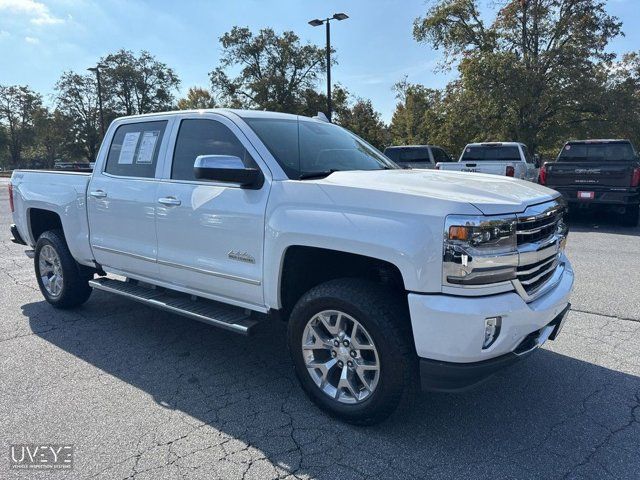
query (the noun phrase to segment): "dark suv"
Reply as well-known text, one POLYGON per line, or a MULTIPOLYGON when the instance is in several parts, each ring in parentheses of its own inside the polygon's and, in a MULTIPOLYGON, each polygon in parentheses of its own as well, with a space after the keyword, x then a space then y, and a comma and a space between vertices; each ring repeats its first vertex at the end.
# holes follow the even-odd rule
POLYGON ((623 222, 629 226, 636 226, 639 220, 640 208, 640 157, 629 140, 578 140, 567 142, 560 151, 556 162, 547 163, 540 169, 539 182, 562 193, 571 208, 597 208, 613 210, 623 215, 623 222))

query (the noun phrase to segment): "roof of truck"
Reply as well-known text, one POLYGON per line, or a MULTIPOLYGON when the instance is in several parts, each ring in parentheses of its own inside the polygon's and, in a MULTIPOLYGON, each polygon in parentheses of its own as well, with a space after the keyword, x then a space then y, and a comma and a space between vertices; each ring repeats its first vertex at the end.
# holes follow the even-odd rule
POLYGON ((520 142, 477 142, 475 143, 471 143, 467 144, 467 147, 494 146, 515 146, 520 145, 524 146, 524 144, 520 142))
MULTIPOLYGON (((180 110, 169 111, 119 117, 115 120, 121 120, 161 116, 168 116, 189 113, 218 113, 222 114, 229 113, 233 113, 243 118, 271 118, 292 119, 296 119, 300 117, 312 119, 313 118, 304 116, 287 113, 262 110, 234 109, 226 108, 214 108, 210 109, 202 109, 180 110)), ((314 120, 323 121, 314 118, 314 120)))
POLYGON ((565 143, 570 144, 579 144, 600 143, 630 143, 630 140, 626 139, 588 139, 586 140, 570 140, 565 143))

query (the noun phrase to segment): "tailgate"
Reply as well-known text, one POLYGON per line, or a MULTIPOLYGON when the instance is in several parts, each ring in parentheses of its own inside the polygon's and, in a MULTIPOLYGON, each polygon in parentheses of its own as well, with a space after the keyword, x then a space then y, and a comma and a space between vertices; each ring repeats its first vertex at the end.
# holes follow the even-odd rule
POLYGON ((552 187, 559 186, 595 186, 618 187, 629 187, 631 183, 633 164, 630 162, 610 162, 562 162, 547 164, 547 185, 552 187))
POLYGON ((456 163, 440 163, 440 169, 445 170, 453 170, 467 172, 483 173, 488 174, 505 175, 507 165, 513 165, 513 163, 505 162, 481 161, 460 161, 456 163))

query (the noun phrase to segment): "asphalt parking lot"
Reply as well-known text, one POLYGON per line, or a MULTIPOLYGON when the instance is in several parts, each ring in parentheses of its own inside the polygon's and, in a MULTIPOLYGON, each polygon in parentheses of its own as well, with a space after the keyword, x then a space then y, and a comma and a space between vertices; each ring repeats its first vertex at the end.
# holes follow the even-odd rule
POLYGON ((475 390, 462 394, 424 394, 412 410, 375 427, 358 428, 332 420, 315 408, 298 388, 285 345, 283 324, 264 323, 255 336, 246 338, 96 291, 88 303, 76 311, 56 311, 43 301, 34 278, 32 263, 23 253, 24 248, 10 243, 6 178, 0 180, 0 478, 216 479, 320 478, 324 479, 413 478, 551 478, 640 479, 640 230, 620 227, 608 216, 579 216, 572 218, 568 249, 577 277, 572 310, 560 338, 475 390), (40 442, 75 445, 74 470, 49 473, 9 470, 9 445, 40 442))

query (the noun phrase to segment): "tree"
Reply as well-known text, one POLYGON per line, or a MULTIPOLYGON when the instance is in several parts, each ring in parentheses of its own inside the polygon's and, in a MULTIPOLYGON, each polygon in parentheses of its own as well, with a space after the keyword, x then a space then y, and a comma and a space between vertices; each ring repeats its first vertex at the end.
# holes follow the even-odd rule
POLYGON ((179 100, 178 99, 177 108, 181 110, 198 109, 206 109, 216 107, 215 102, 212 96, 208 90, 198 87, 190 87, 186 97, 179 100))
POLYGON ((104 98, 106 107, 119 115, 128 115, 149 113, 172 109, 171 108, 175 101, 174 94, 180 84, 180 80, 174 71, 165 64, 159 61, 147 51, 142 51, 139 56, 135 56, 132 52, 124 49, 100 59, 99 64, 103 65, 101 73, 104 90, 104 98))
POLYGON ((426 123, 426 115, 440 99, 440 92, 417 84, 410 84, 406 78, 394 85, 396 96, 399 101, 393 114, 390 129, 391 142, 396 145, 409 144, 425 144, 429 142, 431 134, 426 123))
POLYGON ((353 106, 337 110, 336 123, 348 129, 368 142, 380 150, 389 145, 389 136, 387 127, 381 119, 380 113, 374 110, 371 100, 361 99, 356 100, 353 106))
POLYGON ((565 126, 587 122, 599 107, 589 100, 602 94, 605 78, 603 66, 612 59, 612 55, 606 52, 607 43, 621 32, 621 22, 605 12, 605 2, 598 0, 507 0, 490 25, 481 18, 476 0, 440 0, 422 17, 414 22, 414 38, 446 52, 446 65, 457 61, 460 74, 459 91, 480 100, 474 103, 481 109, 468 112, 482 125, 496 126, 495 118, 500 118, 501 131, 489 132, 525 142, 534 149, 543 144, 547 146, 558 142, 566 133, 565 126))
POLYGON ((72 72, 65 72, 55 85, 58 114, 57 122, 67 122, 69 129, 67 140, 73 150, 75 146, 75 151, 80 153, 90 162, 95 160, 100 140, 100 122, 96 80, 93 74, 82 75, 72 72))
POLYGON ((220 39, 223 49, 219 67, 210 73, 212 88, 218 97, 221 103, 229 106, 299 113, 305 110, 305 100, 309 90, 313 90, 326 69, 325 50, 312 44, 301 44, 298 36, 289 30, 278 36, 271 28, 262 29, 255 36, 248 28, 234 27, 231 31, 224 34, 220 39), (227 70, 239 70, 238 75, 232 78, 227 70))
POLYGON ((4 86, 0 85, 0 121, 4 122, 9 153, 9 167, 17 167, 21 165, 23 149, 33 142, 34 130, 34 118, 36 114, 42 107, 42 97, 27 86, 4 86))

